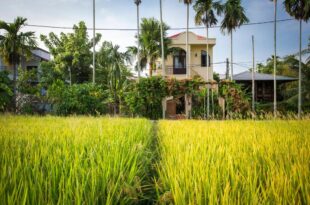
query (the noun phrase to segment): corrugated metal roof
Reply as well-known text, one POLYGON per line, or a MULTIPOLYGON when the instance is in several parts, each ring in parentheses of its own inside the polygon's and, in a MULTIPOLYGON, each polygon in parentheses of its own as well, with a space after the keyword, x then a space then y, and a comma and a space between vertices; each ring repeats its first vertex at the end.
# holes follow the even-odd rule
MULTIPOLYGON (((233 76, 233 80, 240 81, 251 81, 252 79, 252 72, 248 71, 246 71, 241 73, 240 73, 233 76)), ((269 74, 259 73, 255 72, 255 80, 258 81, 273 81, 274 79, 273 74, 269 74)), ((291 77, 285 76, 283 76, 277 75, 276 78, 277 81, 292 81, 297 80, 299 79, 291 77)))

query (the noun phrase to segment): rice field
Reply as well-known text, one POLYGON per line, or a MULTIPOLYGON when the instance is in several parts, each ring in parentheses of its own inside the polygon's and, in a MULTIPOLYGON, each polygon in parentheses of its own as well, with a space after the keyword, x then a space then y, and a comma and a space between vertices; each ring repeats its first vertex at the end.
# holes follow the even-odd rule
POLYGON ((310 204, 310 121, 223 121, 213 122, 191 121, 160 121, 158 134, 159 142, 159 147, 161 158, 157 166, 159 177, 157 184, 158 199, 160 203, 189 204, 310 204))
POLYGON ((142 119, 120 119, 77 117, 68 118, 48 117, 24 117, 2 116, 0 120, 0 204, 130 204, 146 200, 144 194, 144 183, 148 173, 152 156, 150 148, 152 141, 152 126, 149 121, 142 119))
POLYGON ((295 121, 291 120, 280 121, 161 121, 153 123, 145 119, 104 118, 86 117, 30 117, 5 115, 0 117, 0 204, 175 204, 179 205, 194 204, 310 204, 310 120, 295 121))

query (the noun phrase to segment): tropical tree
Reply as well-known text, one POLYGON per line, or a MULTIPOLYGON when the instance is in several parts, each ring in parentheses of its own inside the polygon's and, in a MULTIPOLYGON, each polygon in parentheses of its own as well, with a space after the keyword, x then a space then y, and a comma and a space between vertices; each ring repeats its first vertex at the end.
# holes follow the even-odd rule
POLYGON ((186 55, 187 71, 187 77, 190 77, 190 67, 189 63, 190 55, 188 51, 189 51, 188 47, 188 43, 189 37, 188 38, 189 22, 189 9, 190 3, 191 5, 193 1, 191 0, 179 0, 179 2, 184 2, 182 3, 186 4, 187 8, 187 16, 186 31, 186 55))
POLYGON ((302 21, 308 22, 307 21, 309 20, 310 16, 310 1, 308 0, 285 0, 284 3, 286 10, 289 15, 294 17, 295 19, 299 20, 299 74, 298 93, 298 116, 300 119, 302 110, 301 111, 302 99, 301 92, 302 80, 301 72, 302 67, 301 63, 301 55, 302 51, 301 47, 302 41, 301 43, 302 37, 302 21))
MULTIPOLYGON (((62 33, 58 36, 52 32, 47 36, 41 35, 41 39, 48 48, 54 58, 50 65, 54 67, 50 70, 55 70, 56 73, 60 73, 62 76, 62 80, 67 80, 68 78, 70 83, 82 83, 91 81, 92 68, 91 70, 92 58, 92 54, 91 49, 93 46, 93 40, 89 38, 87 32, 87 28, 84 22, 79 22, 79 24, 73 26, 73 33, 67 33, 69 34, 62 33)), ((95 38, 96 45, 100 40, 102 35, 97 34, 95 38)))
POLYGON ((17 17, 13 23, 7 23, 0 20, 0 30, 5 30, 4 34, 0 35, 0 55, 5 63, 13 66, 13 75, 14 97, 14 105, 16 102, 16 98, 17 88, 16 84, 17 74, 17 68, 20 63, 21 57, 26 57, 28 60, 32 55, 31 51, 37 47, 36 37, 34 32, 22 32, 21 30, 23 26, 25 26, 27 19, 22 17, 17 17))
POLYGON ((97 55, 97 59, 98 63, 97 68, 97 75, 99 79, 103 80, 102 83, 103 87, 108 89, 109 93, 111 94, 110 98, 113 105, 113 110, 115 116, 119 110, 120 92, 127 79, 131 74, 127 68, 126 64, 129 60, 130 56, 126 52, 124 53, 119 51, 119 45, 113 45, 112 42, 108 42, 104 41, 102 46, 97 55))
MULTIPOLYGON (((219 3, 221 2, 215 2, 212 0, 197 0, 194 6, 194 10, 196 11, 195 20, 196 25, 205 25, 206 29, 207 49, 207 68, 208 70, 210 64, 209 59, 209 46, 208 42, 209 36, 209 27, 213 27, 212 26, 217 24, 218 20, 217 21, 216 14, 221 15, 223 8, 223 6, 219 3)), ((210 113, 209 85, 208 84, 207 91, 207 117, 209 117, 210 113)), ((209 81, 209 70, 207 73, 207 81, 209 81)))
MULTIPOLYGON (((152 71, 155 70, 155 62, 161 55, 161 32, 161 23, 157 20, 154 18, 143 18, 141 24, 141 33, 139 41, 141 45, 140 55, 140 62, 144 59, 142 58, 147 58, 147 61, 149 65, 149 74, 150 78, 152 75, 152 71)), ((168 53, 169 48, 168 47, 171 41, 167 36, 167 31, 169 28, 164 22, 163 24, 164 47, 165 57, 166 57, 168 53)))
POLYGON ((223 10, 224 14, 224 18, 221 24, 221 29, 225 34, 225 30, 229 35, 230 33, 231 41, 231 80, 233 80, 233 31, 238 27, 239 27, 244 24, 249 22, 249 19, 246 17, 244 9, 241 4, 241 0, 228 0, 224 5, 223 10))

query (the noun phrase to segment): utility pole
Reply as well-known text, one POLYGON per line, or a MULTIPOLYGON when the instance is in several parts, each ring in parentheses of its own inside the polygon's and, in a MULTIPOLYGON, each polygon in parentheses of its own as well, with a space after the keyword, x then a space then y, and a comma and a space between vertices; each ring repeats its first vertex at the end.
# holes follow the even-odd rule
POLYGON ((93 77, 92 81, 93 79, 93 84, 95 84, 95 53, 96 55, 95 50, 95 43, 96 45, 95 38, 95 0, 93 0, 93 77))
POLYGON ((252 110, 254 114, 255 112, 255 52, 254 41, 254 37, 252 34, 252 44, 253 60, 252 75, 252 110))

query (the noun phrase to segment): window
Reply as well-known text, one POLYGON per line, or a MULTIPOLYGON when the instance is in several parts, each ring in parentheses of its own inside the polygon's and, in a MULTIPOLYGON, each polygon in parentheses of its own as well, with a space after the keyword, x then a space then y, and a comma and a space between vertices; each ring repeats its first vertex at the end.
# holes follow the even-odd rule
POLYGON ((176 51, 173 57, 173 63, 174 69, 182 69, 186 68, 186 52, 184 50, 180 49, 181 50, 176 51))
MULTIPOLYGON (((201 65, 202 67, 206 67, 207 63, 207 57, 206 59, 207 55, 207 52, 203 50, 201 52, 201 65)), ((209 55, 208 54, 209 60, 209 68, 211 64, 211 60, 209 55)))

